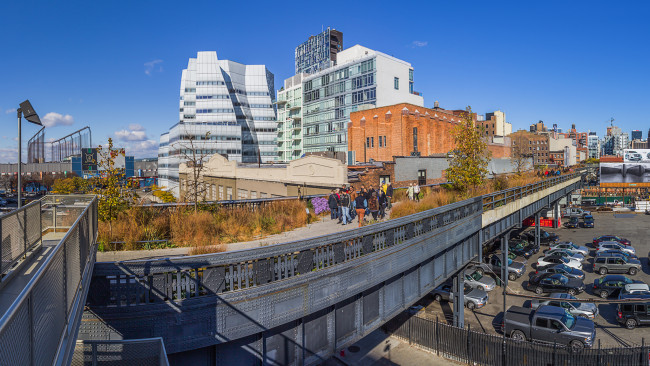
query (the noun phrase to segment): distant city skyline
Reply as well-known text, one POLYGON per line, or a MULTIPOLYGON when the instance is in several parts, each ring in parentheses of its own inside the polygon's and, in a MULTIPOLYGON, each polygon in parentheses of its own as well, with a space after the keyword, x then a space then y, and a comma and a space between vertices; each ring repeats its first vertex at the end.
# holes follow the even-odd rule
MULTIPOLYGON (((234 4, 195 3, 196 14, 179 23, 177 3, 118 3, 55 4, 43 2, 35 6, 22 3, 0 4, 0 23, 5 51, 0 70, 0 122, 4 128, 0 138, 0 162, 16 162, 16 106, 25 99, 30 99, 46 125, 46 139, 58 138, 87 125, 93 129, 93 142, 104 144, 109 136, 137 157, 155 157, 160 135, 178 121, 178 86, 187 60, 199 51, 216 51, 220 58, 253 65, 266 65, 276 78, 276 89, 295 72, 294 49, 311 35, 317 34, 329 26, 345 33, 345 48, 360 44, 411 63, 415 70, 415 89, 423 93, 425 107, 432 107, 436 100, 445 109, 460 109, 470 105, 479 115, 498 110, 504 111, 515 130, 524 129, 539 120, 567 131, 574 122, 578 131, 594 131, 603 137, 611 117, 623 131, 647 130, 640 112, 650 96, 647 64, 650 52, 642 46, 650 28, 645 19, 650 7, 647 3, 617 4, 602 2, 574 2, 553 6, 515 2, 458 4, 438 2, 420 4, 417 14, 441 14, 434 23, 416 20, 412 8, 397 4, 346 4, 345 10, 333 14, 319 11, 320 4, 301 3, 300 7, 286 6, 279 10, 259 1, 246 5, 244 28, 239 17, 219 16, 217 22, 214 14, 236 14, 242 10, 234 4), (412 19, 407 27, 387 26, 378 20, 412 19), (284 19, 291 19, 291 27, 276 26, 284 19), (14 15, 30 13, 29 19, 14 15)), ((38 129, 26 125, 23 131, 23 145, 38 129)))

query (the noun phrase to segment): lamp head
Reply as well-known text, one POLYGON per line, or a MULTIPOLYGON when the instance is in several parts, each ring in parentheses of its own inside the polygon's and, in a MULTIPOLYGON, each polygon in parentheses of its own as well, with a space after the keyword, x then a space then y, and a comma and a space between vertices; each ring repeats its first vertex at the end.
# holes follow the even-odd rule
POLYGON ((24 102, 20 103, 20 109, 22 112, 26 120, 35 124, 43 126, 38 115, 34 110, 29 100, 25 100, 24 102))

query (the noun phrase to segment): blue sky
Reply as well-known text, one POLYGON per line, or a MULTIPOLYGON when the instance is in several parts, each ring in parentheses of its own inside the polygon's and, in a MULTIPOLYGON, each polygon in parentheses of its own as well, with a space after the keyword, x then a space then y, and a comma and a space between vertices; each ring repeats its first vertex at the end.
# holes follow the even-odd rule
MULTIPOLYGON (((95 142, 105 142, 110 135, 138 157, 155 155, 158 136, 177 121, 180 73, 197 51, 215 50, 220 58, 246 63, 266 65, 274 74, 277 89, 294 72, 293 48, 328 25, 344 32, 344 47, 360 44, 409 61, 415 68, 415 89, 423 93, 426 107, 438 100, 442 108, 457 109, 469 105, 480 114, 501 108, 516 130, 539 120, 567 129, 574 122, 579 130, 595 130, 602 136, 611 116, 623 130, 642 129, 645 137, 650 124, 645 114, 650 100, 649 2, 551 1, 538 2, 430 1, 419 4, 392 1, 335 3, 322 10, 316 2, 248 2, 82 1, 5 1, 0 4, 0 137, 0 162, 16 161, 16 122, 14 109, 21 101, 29 97, 38 113, 47 120, 46 139, 57 138, 89 124, 95 142)), ((23 125, 23 141, 37 131, 36 126, 23 125)))

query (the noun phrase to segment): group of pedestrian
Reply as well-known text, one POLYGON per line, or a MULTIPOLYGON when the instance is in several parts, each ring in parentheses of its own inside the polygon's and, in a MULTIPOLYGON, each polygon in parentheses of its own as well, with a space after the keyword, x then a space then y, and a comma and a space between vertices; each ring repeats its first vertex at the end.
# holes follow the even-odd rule
POLYGON ((418 183, 410 183, 407 189, 407 196, 410 200, 418 202, 420 201, 420 187, 418 183))
POLYGON ((361 227, 367 215, 371 215, 374 220, 383 219, 386 213, 392 206, 391 201, 393 190, 392 184, 385 183, 376 189, 371 185, 368 189, 362 184, 360 191, 356 192, 350 187, 343 187, 332 191, 328 199, 328 205, 331 211, 331 220, 338 219, 339 224, 346 225, 352 222, 355 216, 358 216, 359 227, 361 227))

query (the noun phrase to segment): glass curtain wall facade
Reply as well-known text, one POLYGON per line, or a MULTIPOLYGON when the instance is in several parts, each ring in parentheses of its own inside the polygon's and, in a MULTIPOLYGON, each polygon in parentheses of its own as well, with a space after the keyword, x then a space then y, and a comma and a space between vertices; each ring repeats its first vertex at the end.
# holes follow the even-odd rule
POLYGON ((278 119, 277 122, 277 144, 278 160, 286 162, 300 158, 303 154, 303 140, 302 101, 302 80, 307 74, 299 74, 285 80, 283 89, 278 91, 277 104, 278 119))
POLYGON ((205 162, 212 155, 217 153, 225 155, 229 160, 241 162, 267 162, 276 160, 276 111, 272 99, 274 87, 274 78, 264 65, 245 65, 231 61, 218 59, 216 52, 199 52, 196 58, 190 58, 187 69, 183 70, 181 79, 179 109, 179 122, 170 128, 168 133, 161 135, 159 148, 160 184, 178 196, 178 172, 179 164, 190 159, 199 159, 205 162))
POLYGON ((347 152, 347 124, 350 113, 357 110, 361 105, 376 106, 376 63, 374 55, 352 63, 335 67, 324 71, 303 81, 303 118, 304 152, 331 151, 347 152))
POLYGON ((326 69, 335 64, 338 51, 342 50, 343 44, 343 36, 342 32, 329 28, 317 35, 309 37, 308 40, 296 47, 295 52, 295 74, 305 73, 310 74, 326 69))

